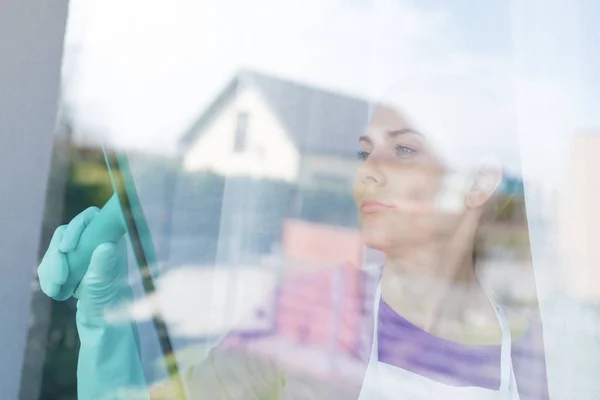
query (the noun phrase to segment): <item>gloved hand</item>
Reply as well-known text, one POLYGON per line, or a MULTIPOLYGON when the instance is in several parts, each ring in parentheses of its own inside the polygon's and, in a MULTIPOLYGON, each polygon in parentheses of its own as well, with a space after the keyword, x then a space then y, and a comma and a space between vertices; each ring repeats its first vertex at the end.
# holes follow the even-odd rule
MULTIPOLYGON (((100 244, 93 252, 89 266, 84 266, 87 271, 73 295, 78 299, 78 310, 84 310, 87 318, 99 318, 107 308, 116 306, 120 302, 131 299, 131 292, 127 283, 127 252, 124 237, 122 237, 117 244, 109 243, 100 244)), ((76 248, 82 234, 88 225, 99 213, 99 209, 95 207, 90 207, 75 217, 68 225, 59 227, 55 232, 48 249, 42 260, 38 269, 38 274, 41 288, 44 293, 51 297, 56 297, 69 275, 69 264, 67 258, 67 254, 76 248)))
POLYGON ((84 229, 99 212, 99 209, 95 207, 90 207, 75 217, 68 225, 64 225, 57 228, 54 233, 47 250, 38 268, 38 276, 41 289, 47 296, 57 299, 62 286, 66 283, 69 275, 69 265, 66 257, 67 252, 75 248, 80 237, 84 229))
POLYGON ((76 249, 80 239, 86 228, 94 219, 104 217, 97 208, 89 208, 73 219, 68 225, 59 227, 55 232, 48 249, 38 269, 38 273, 41 289, 51 297, 55 297, 63 288, 74 266, 86 270, 73 295, 78 299, 76 321, 81 344, 78 366, 78 398, 87 400, 131 398, 131 394, 125 395, 124 392, 133 391, 137 393, 138 398, 147 398, 146 385, 141 362, 137 330, 134 322, 115 325, 109 323, 104 316, 107 311, 132 300, 133 296, 127 281, 128 273, 126 241, 123 236, 117 243, 102 243, 93 250, 89 266, 78 266, 68 265, 68 254, 76 249))
POLYGON ((99 245, 106 243, 118 243, 125 235, 125 227, 123 215, 117 195, 115 194, 107 202, 101 210, 94 208, 89 208, 74 218, 72 222, 56 231, 49 248, 39 268, 38 272, 42 289, 48 295, 56 300, 63 301, 74 295, 77 288, 81 282, 90 264, 92 255, 99 245))

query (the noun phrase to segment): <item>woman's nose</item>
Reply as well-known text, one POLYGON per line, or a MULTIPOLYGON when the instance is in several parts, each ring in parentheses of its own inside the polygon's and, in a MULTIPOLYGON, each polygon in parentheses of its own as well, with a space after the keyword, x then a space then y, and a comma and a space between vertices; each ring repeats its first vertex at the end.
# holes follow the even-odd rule
POLYGON ((363 185, 368 186, 379 186, 383 184, 385 180, 384 175, 380 169, 380 167, 373 162, 366 160, 361 166, 358 171, 360 180, 363 185))

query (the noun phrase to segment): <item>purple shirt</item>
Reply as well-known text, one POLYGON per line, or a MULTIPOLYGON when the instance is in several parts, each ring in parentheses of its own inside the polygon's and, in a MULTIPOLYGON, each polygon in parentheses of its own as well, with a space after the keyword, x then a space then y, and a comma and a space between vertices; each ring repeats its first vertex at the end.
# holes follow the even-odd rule
MULTIPOLYGON (((471 345, 454 342, 433 335, 414 325, 398 314, 385 301, 380 301, 379 316, 379 361, 395 366, 449 385, 458 386, 474 386, 496 390, 500 387, 500 345, 471 345)), ((548 399, 543 352, 532 350, 534 330, 530 329, 526 334, 512 343, 512 355, 515 377, 521 399, 548 399)))

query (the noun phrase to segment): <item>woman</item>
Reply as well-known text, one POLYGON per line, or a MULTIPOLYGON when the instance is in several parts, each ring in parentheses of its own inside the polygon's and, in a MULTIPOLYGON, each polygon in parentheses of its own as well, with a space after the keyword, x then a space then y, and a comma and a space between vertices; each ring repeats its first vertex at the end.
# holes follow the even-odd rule
MULTIPOLYGON (((476 236, 486 205, 490 203, 502 177, 501 168, 492 161, 477 165, 461 162, 470 157, 452 154, 450 139, 443 143, 434 139, 434 129, 414 125, 394 107, 377 106, 364 133, 359 139, 359 156, 361 164, 357 172, 354 190, 364 245, 386 254, 382 269, 364 274, 366 303, 360 328, 366 340, 344 367, 355 382, 338 385, 317 381, 308 374, 313 366, 307 364, 304 371, 287 366, 285 358, 272 336, 237 342, 233 335, 211 351, 205 361, 185 373, 184 378, 189 398, 208 399, 463 399, 547 399, 543 361, 520 351, 542 343, 537 326, 528 326, 524 334, 511 336, 511 323, 502 308, 488 296, 479 281, 474 256, 476 236), (541 389, 527 389, 532 379, 531 370, 541 371, 541 389)), ((75 294, 79 300, 77 322, 81 340, 78 376, 79 398, 103 398, 125 388, 143 390, 144 380, 133 325, 109 325, 102 316, 104 310, 132 297, 124 282, 126 273, 125 248, 120 245, 103 244, 95 252, 87 273, 75 294)), ((97 209, 84 212, 67 226, 58 229, 39 270, 41 287, 50 297, 57 293, 69 268, 65 255, 76 248, 78 239, 88 222, 97 216, 97 209)), ((169 386, 149 390, 153 398, 166 398, 169 386)), ((291 290, 292 284, 281 290, 291 290)))

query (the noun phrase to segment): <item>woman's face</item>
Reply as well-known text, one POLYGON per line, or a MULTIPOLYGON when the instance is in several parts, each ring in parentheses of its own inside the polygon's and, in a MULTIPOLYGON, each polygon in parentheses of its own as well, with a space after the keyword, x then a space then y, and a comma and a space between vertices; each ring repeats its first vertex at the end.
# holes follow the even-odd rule
POLYGON ((396 111, 386 108, 380 108, 374 114, 365 134, 359 140, 359 156, 362 162, 358 169, 354 186, 355 200, 357 205, 363 240, 366 246, 388 253, 404 248, 408 245, 422 244, 437 240, 450 233, 461 218, 455 213, 442 212, 437 205, 438 195, 443 184, 446 170, 423 136, 409 127, 396 111))

